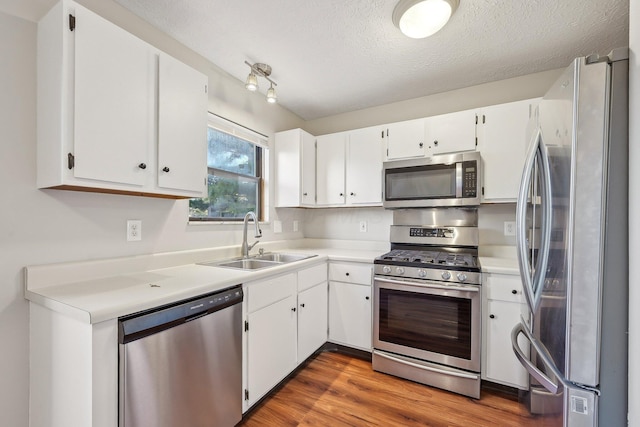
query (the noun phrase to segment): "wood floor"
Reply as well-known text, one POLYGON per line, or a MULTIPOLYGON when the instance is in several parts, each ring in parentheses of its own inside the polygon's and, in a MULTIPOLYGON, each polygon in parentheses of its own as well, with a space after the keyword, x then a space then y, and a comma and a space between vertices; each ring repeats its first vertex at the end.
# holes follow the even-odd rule
POLYGON ((275 393, 263 402, 246 417, 240 425, 248 427, 259 426, 404 426, 418 425, 439 427, 444 426, 531 426, 535 423, 524 406, 518 403, 517 398, 501 392, 482 389, 481 399, 477 400, 373 371, 369 362, 336 352, 322 352, 275 393))

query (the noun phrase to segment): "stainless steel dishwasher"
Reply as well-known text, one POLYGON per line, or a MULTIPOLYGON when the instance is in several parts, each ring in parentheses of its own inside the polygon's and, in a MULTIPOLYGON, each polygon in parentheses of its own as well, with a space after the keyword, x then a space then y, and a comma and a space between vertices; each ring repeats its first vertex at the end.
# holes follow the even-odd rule
POLYGON ((119 323, 119 427, 167 427, 234 426, 242 419, 242 308, 243 293, 240 285, 225 290, 174 304, 120 318, 119 323))

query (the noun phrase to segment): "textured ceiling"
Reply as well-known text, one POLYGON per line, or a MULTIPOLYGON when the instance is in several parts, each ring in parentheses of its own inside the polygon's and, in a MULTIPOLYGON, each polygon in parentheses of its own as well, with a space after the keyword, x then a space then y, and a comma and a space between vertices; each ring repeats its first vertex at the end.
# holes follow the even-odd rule
MULTIPOLYGON (((280 105, 308 120, 536 72, 567 66, 574 57, 595 53, 607 54, 611 48, 628 45, 628 0, 463 0, 447 26, 430 38, 415 40, 403 36, 390 20, 397 0, 115 0, 120 4, 205 57, 243 82, 249 70, 243 61, 267 63, 273 67, 272 77, 278 84, 277 89, 280 105)), ((261 93, 267 90, 267 81, 259 78, 261 93)))

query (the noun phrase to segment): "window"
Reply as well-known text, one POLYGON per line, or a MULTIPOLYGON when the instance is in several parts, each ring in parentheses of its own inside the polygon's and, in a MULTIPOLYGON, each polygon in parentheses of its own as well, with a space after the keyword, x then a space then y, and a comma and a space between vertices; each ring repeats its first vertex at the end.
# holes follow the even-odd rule
POLYGON ((247 212, 251 211, 255 212, 259 219, 263 219, 262 210, 263 190, 263 161, 266 149, 260 142, 264 143, 264 139, 257 137, 251 131, 215 116, 208 127, 208 196, 204 198, 191 199, 189 205, 190 221, 231 221, 242 220, 247 212))

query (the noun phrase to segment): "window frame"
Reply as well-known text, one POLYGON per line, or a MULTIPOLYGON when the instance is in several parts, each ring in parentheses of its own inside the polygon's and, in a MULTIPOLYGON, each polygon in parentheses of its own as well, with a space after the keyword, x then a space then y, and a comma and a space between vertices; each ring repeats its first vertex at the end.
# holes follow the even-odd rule
MULTIPOLYGON (((219 132, 224 133, 245 141, 255 146, 255 176, 229 171, 222 169, 207 167, 207 176, 212 175, 235 178, 239 177, 255 182, 257 191, 256 200, 256 208, 259 221, 263 222, 266 218, 266 197, 265 193, 266 189, 265 183, 269 177, 265 177, 265 172, 269 168, 264 164, 269 155, 264 151, 269 149, 268 140, 267 136, 237 123, 224 118, 213 113, 209 112, 208 117, 207 127, 219 132)), ((209 224, 238 223, 243 221, 243 218, 223 217, 193 217, 189 214, 188 223, 209 224)))

